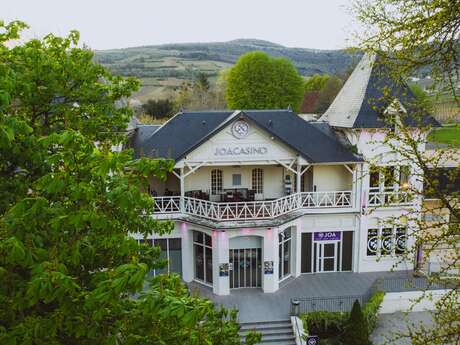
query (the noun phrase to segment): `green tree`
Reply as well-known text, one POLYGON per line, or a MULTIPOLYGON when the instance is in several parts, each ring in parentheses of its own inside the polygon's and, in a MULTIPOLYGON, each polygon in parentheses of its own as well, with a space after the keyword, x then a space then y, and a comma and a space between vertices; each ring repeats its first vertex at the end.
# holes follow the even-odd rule
POLYGON ((304 86, 304 91, 306 92, 317 91, 321 91, 324 87, 326 83, 330 78, 331 77, 327 74, 322 75, 318 74, 314 74, 305 81, 304 86))
POLYGON ((433 109, 433 105, 431 100, 428 94, 427 93, 420 85, 413 83, 414 84, 410 84, 410 89, 416 98, 418 103, 426 109, 428 110, 432 110, 433 109))
POLYGON ((209 90, 210 88, 210 84, 208 78, 206 74, 201 72, 202 73, 199 73, 194 83, 194 86, 201 90, 205 92, 209 90))
POLYGON ((343 343, 349 345, 370 345, 368 327, 366 321, 362 312, 360 304, 358 300, 355 300, 351 311, 350 316, 344 331, 342 338, 343 343))
MULTIPOLYGON (((413 260, 419 250, 423 250, 423 260, 417 263, 419 271, 423 272, 426 261, 432 256, 439 256, 439 273, 426 275, 429 284, 443 284, 447 281, 451 281, 450 290, 435 303, 435 309, 432 313, 434 327, 423 327, 408 325, 408 331, 393 334, 394 338, 409 338, 414 345, 431 344, 437 345, 458 343, 460 331, 460 288, 459 284, 460 250, 460 224, 451 220, 460 219, 460 210, 459 205, 460 191, 454 188, 460 180, 460 170, 458 164, 447 170, 445 162, 458 162, 458 149, 452 144, 447 143, 442 147, 432 150, 429 155, 420 155, 420 145, 425 145, 427 137, 433 129, 431 124, 424 121, 426 113, 422 103, 416 99, 409 114, 399 113, 399 117, 386 117, 389 126, 398 127, 398 131, 388 132, 384 143, 399 157, 397 162, 387 162, 398 166, 402 159, 411 163, 416 178, 423 181, 423 192, 414 187, 409 188, 408 192, 415 198, 426 199, 421 212, 411 212, 406 218, 415 220, 416 225, 412 240, 415 244, 402 258, 413 260), (400 119, 417 123, 417 131, 400 119), (434 217, 435 221, 424 221, 430 217, 434 217), (428 203, 427 196, 434 202, 428 203)), ((369 53, 379 53, 380 61, 394 80, 403 80, 418 73, 422 70, 429 74, 434 82, 433 91, 444 98, 449 97, 459 108, 460 102, 457 86, 459 69, 460 1, 428 0, 415 1, 395 0, 356 0, 354 7, 356 15, 365 28, 360 38, 360 48, 369 53)), ((394 225, 400 220, 394 219, 394 225)))
POLYGON ((279 108, 285 108, 291 105, 294 110, 298 110, 301 103, 304 91, 303 88, 303 79, 290 61, 284 58, 272 58, 265 53, 256 51, 247 53, 241 56, 234 67, 229 71, 226 97, 229 108, 234 109, 256 109, 279 108))
POLYGON ((175 110, 174 102, 168 99, 157 100, 151 99, 142 105, 142 108, 146 114, 150 115, 153 118, 163 118, 172 116, 175 110))
POLYGON ((333 101, 339 92, 342 87, 343 83, 341 79, 332 75, 326 82, 320 93, 316 107, 315 112, 320 114, 324 113, 333 101))
POLYGON ((79 34, 72 32, 66 39, 50 35, 41 40, 33 40, 12 48, 8 41, 18 38, 24 23, 15 22, 8 24, 0 23, 0 197, 2 204, 0 217, 0 344, 240 344, 236 312, 215 308, 211 301, 190 296, 185 286, 176 275, 147 278, 149 272, 164 265, 159 248, 140 244, 128 235, 134 231, 146 236, 154 232, 162 234, 171 231, 171 222, 156 222, 151 216, 152 200, 142 189, 151 174, 164 178, 174 165, 170 160, 133 159, 130 151, 113 152, 111 146, 121 142, 131 113, 122 100, 138 85, 134 80, 112 77, 106 70, 92 62, 92 52, 77 47, 79 34))
POLYGON ((359 35, 360 43, 360 48, 367 52, 376 53, 384 60, 396 77, 408 77, 416 74, 423 70, 428 70, 437 87, 440 92, 448 92, 460 107, 460 99, 457 86, 459 77, 460 35, 460 2, 456 0, 422 0, 418 1, 396 0, 355 0, 353 8, 355 13, 363 28, 359 35))

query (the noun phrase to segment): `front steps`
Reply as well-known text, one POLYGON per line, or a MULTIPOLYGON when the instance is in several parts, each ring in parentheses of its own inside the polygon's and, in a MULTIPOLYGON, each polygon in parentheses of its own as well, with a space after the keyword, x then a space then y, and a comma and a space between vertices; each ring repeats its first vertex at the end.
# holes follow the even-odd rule
POLYGON ((248 332, 253 330, 258 332, 262 334, 262 339, 259 345, 295 345, 295 338, 292 330, 291 321, 289 320, 279 320, 281 321, 252 322, 244 323, 240 323, 241 327, 240 331, 240 335, 242 338, 242 342, 244 345, 245 336, 248 332))

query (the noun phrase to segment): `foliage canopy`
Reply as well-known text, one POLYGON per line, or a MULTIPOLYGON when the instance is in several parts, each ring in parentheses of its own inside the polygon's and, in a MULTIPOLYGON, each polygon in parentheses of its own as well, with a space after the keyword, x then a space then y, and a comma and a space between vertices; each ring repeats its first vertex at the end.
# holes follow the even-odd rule
POLYGON ((273 58, 262 52, 257 51, 247 53, 241 56, 234 67, 230 70, 227 81, 226 97, 229 108, 234 109, 277 109, 286 108, 290 105, 294 110, 298 110, 304 93, 303 80, 299 73, 290 61, 285 58, 273 58))
POLYGON ((191 296, 177 275, 148 278, 150 270, 164 265, 159 248, 140 244, 129 235, 135 231, 145 237, 154 232, 161 234, 171 231, 171 222, 156 222, 150 215, 152 208, 152 198, 141 190, 152 173, 162 179, 173 166, 172 161, 145 159, 133 160, 131 151, 113 151, 112 147, 122 143, 131 113, 124 100, 139 85, 134 79, 115 77, 94 62, 90 51, 78 47, 78 32, 73 32, 65 38, 48 35, 42 40, 32 40, 9 49, 9 41, 17 38, 25 25, 19 21, 6 24, 0 22, 0 228, 0 344, 240 344, 235 312, 215 308, 211 301, 191 296))

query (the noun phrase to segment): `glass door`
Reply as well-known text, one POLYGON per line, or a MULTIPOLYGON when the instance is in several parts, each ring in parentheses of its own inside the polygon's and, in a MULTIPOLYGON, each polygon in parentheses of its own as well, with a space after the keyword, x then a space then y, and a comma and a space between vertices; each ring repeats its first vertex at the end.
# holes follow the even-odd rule
POLYGON ((338 271, 338 243, 340 243, 336 241, 334 242, 315 242, 316 248, 317 257, 316 264, 316 272, 333 272, 338 271))
POLYGON ((261 252, 261 248, 246 248, 244 249, 230 249, 229 252, 230 268, 229 266, 230 275, 229 273, 230 287, 231 289, 240 288, 252 288, 261 287, 262 280, 261 269, 262 265, 261 252))

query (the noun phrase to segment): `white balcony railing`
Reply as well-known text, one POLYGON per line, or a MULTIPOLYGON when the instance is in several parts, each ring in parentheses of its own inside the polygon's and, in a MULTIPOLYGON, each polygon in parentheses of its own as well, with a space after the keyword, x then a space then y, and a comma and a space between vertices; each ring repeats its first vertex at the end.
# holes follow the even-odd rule
POLYGON ((218 221, 243 220, 272 219, 296 210, 303 209, 336 208, 341 208, 352 207, 352 191, 332 191, 330 192, 309 192, 292 194, 278 199, 266 201, 234 202, 214 202, 188 197, 184 197, 181 203, 181 197, 176 196, 172 197, 154 197, 154 213, 160 214, 183 213, 218 221))
POLYGON ((377 191, 369 192, 368 202, 368 206, 374 207, 379 206, 400 206, 409 205, 413 204, 413 198, 410 193, 402 191, 387 191, 383 192, 377 191))

